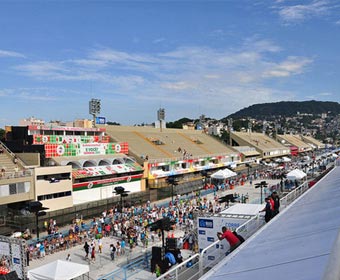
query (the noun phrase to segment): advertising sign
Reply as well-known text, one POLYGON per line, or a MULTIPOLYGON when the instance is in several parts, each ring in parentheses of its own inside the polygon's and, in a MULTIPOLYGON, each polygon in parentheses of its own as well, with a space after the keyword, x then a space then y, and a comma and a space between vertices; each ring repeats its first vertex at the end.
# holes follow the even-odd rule
POLYGON ((87 143, 55 144, 45 144, 45 157, 47 158, 63 156, 72 156, 93 155, 101 155, 114 154, 121 153, 128 154, 128 142, 123 142, 121 143, 87 143))
MULTIPOLYGON (((239 215, 221 214, 218 214, 207 217, 198 217, 197 221, 198 225, 198 246, 200 251, 207 247, 213 243, 218 240, 217 232, 221 232, 222 227, 225 226, 230 230, 233 231, 243 224, 251 218, 251 216, 239 215)), ((225 240, 223 240, 213 248, 207 250, 207 253, 203 255, 206 260, 204 263, 212 263, 208 261, 214 260, 219 258, 226 253, 229 249, 229 243, 225 240)))
POLYGON ((90 143, 109 143, 110 141, 110 137, 105 135, 101 136, 96 136, 74 135, 43 135, 37 134, 39 135, 33 135, 33 144, 43 145, 44 144, 63 144, 90 143))
POLYGON ((106 124, 106 118, 104 117, 96 117, 96 124, 106 124))

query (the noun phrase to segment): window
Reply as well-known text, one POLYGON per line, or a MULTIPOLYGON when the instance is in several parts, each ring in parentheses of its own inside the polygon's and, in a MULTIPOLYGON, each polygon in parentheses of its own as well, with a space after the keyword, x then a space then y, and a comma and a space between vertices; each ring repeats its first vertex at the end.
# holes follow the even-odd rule
POLYGON ((12 195, 17 194, 16 186, 15 182, 14 184, 9 184, 9 194, 12 195))
POLYGON ((21 183, 17 183, 17 189, 18 193, 25 193, 26 191, 25 190, 25 186, 24 182, 19 182, 21 183))
POLYGON ((42 195, 38 196, 38 200, 40 201, 44 200, 48 200, 58 198, 69 196, 71 196, 71 191, 65 191, 67 192, 62 192, 50 194, 42 195))

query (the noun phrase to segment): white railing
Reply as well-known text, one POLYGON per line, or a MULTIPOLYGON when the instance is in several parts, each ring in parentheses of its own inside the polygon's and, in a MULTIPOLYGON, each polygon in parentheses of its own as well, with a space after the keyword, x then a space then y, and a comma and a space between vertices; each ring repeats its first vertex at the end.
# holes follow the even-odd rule
POLYGON ((173 268, 163 274, 157 278, 156 279, 156 280, 171 279, 192 280, 196 280, 200 277, 199 274, 199 259, 200 255, 199 254, 195 254, 173 268))
POLYGON ((264 217, 261 215, 256 215, 240 226, 236 229, 236 232, 241 235, 244 239, 247 239, 255 233, 258 229, 262 227, 265 223, 264 217))
POLYGON ((308 182, 305 182, 303 183, 295 189, 287 194, 287 195, 280 199, 280 209, 284 209, 285 208, 289 205, 298 197, 308 190, 308 182))
POLYGON ((8 172, 1 172, 1 167, 0 169, 0 180, 11 179, 16 178, 27 177, 31 177, 33 174, 32 170, 24 170, 8 172))
POLYGON ((203 276, 204 273, 209 270, 221 261, 227 253, 230 248, 229 244, 227 242, 227 246, 223 246, 222 242, 219 240, 217 240, 202 250, 199 256, 199 277, 203 276))

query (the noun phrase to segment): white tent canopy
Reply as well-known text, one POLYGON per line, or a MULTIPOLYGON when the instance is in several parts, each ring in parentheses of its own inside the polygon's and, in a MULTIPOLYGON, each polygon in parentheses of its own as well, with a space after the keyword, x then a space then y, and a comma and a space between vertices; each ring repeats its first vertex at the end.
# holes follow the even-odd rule
POLYGON ((295 169, 291 171, 287 174, 287 179, 292 180, 298 180, 302 179, 307 176, 304 172, 298 169, 295 169))
POLYGON ((34 269, 28 271, 28 278, 31 280, 66 280, 75 278, 83 275, 89 272, 89 266, 72 262, 60 260, 55 261, 34 269))
POLYGON ((275 162, 282 163, 283 163, 291 162, 291 159, 287 157, 281 157, 283 158, 276 159, 275 162))
POLYGON ((282 160, 282 161, 286 163, 287 162, 291 162, 291 159, 287 157, 283 157, 282 160))
POLYGON ((211 175, 211 178, 216 179, 224 179, 232 177, 237 175, 238 174, 234 172, 226 168, 227 169, 220 170, 216 172, 211 175))

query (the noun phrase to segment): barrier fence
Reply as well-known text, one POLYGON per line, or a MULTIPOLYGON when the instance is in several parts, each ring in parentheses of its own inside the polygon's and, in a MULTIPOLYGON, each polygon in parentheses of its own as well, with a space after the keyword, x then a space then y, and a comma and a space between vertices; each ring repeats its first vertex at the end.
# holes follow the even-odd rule
POLYGON ((99 278, 97 279, 100 280, 114 280, 118 279, 121 280, 125 280, 141 271, 142 270, 148 270, 150 262, 152 255, 150 251, 146 252, 142 258, 139 258, 127 264, 121 268, 117 269, 114 271, 99 278))
POLYGON ((291 204, 296 198, 300 196, 309 189, 308 182, 306 181, 303 183, 298 187, 287 194, 287 195, 280 199, 280 208, 281 210, 285 208, 291 204))

